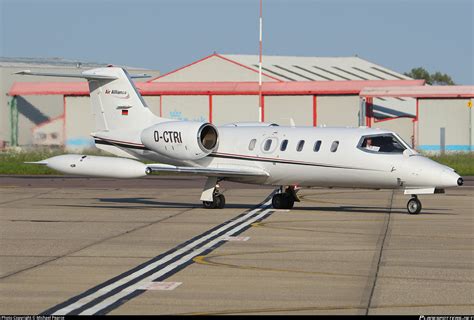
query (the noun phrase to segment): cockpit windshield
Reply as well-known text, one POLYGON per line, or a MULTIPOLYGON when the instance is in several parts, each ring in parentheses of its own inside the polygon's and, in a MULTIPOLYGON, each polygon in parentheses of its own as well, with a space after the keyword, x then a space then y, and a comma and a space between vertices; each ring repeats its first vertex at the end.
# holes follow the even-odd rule
POLYGON ((373 135, 363 136, 359 143, 358 148, 362 150, 371 152, 390 153, 403 153, 404 150, 407 149, 403 143, 395 136, 392 134, 379 134, 373 135))

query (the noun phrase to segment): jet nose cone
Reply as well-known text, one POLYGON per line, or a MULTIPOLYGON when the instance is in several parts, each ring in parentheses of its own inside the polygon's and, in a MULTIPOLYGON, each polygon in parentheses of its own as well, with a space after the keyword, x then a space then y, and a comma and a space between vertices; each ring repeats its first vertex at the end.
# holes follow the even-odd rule
POLYGON ((441 178, 439 187, 442 188, 453 187, 457 187, 463 185, 464 182, 462 177, 461 177, 452 169, 446 169, 441 173, 440 178, 441 178))

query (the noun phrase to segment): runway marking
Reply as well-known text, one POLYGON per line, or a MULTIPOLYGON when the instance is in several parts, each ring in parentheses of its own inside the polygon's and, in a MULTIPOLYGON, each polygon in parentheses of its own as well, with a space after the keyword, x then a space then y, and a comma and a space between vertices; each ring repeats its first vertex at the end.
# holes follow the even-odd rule
MULTIPOLYGON (((234 253, 230 254, 199 256, 194 258, 195 262, 200 264, 217 267, 223 267, 240 269, 244 269, 256 271, 280 272, 284 272, 304 274, 319 276, 344 277, 358 277, 367 278, 367 275, 351 274, 328 272, 310 271, 290 269, 277 268, 263 267, 253 266, 238 264, 234 264, 218 262, 213 261, 212 258, 239 255, 245 255, 246 253, 234 253)), ((286 253, 295 252, 299 251, 286 250, 288 251, 279 251, 286 253)), ((259 252, 262 253, 274 253, 272 252, 259 252)))
MULTIPOLYGON (((240 236, 241 237, 237 236, 229 236, 229 237, 222 239, 230 242, 244 242, 249 240, 251 238, 248 236, 244 237, 240 236)), ((253 227, 253 224, 252 225, 253 227)))
POLYGON ((90 315, 95 314, 105 314, 115 309, 127 301, 145 292, 141 287, 152 282, 162 281, 189 265, 193 263, 193 258, 200 255, 206 255, 225 243, 228 237, 236 236, 251 227, 252 223, 261 221, 271 215, 274 211, 269 209, 274 191, 255 209, 245 212, 230 220, 203 233, 148 261, 85 292, 43 312, 43 314, 65 315, 70 314, 90 315))
MULTIPOLYGON (((194 261, 199 264, 215 267, 235 268, 237 269, 258 271, 271 272, 276 272, 300 274, 304 274, 316 276, 321 276, 339 278, 343 277, 356 278, 369 278, 369 274, 363 274, 334 272, 312 271, 297 269, 264 267, 233 263, 217 262, 213 260, 216 258, 220 258, 252 255, 275 254, 304 253, 315 252, 354 252, 372 252, 376 250, 372 249, 360 249, 354 250, 350 249, 338 250, 299 249, 295 250, 275 250, 246 252, 237 252, 226 254, 212 254, 205 256, 199 256, 194 258, 194 261)), ((474 281, 463 279, 446 279, 422 277, 396 276, 392 276, 388 275, 382 276, 379 275, 379 278, 388 279, 414 281, 426 281, 449 282, 470 283, 474 283, 474 281)), ((348 261, 340 260, 342 265, 348 261)), ((407 251, 404 249, 398 249, 400 250, 407 251)))
POLYGON ((181 282, 151 282, 141 286, 139 289, 142 290, 151 290, 166 291, 170 291, 175 289, 183 283, 181 282))

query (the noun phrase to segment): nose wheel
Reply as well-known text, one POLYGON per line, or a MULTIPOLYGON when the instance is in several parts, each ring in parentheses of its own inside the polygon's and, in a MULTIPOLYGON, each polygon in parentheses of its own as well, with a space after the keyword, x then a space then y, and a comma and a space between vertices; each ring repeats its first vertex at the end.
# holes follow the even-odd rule
POLYGON ((420 201, 417 197, 416 195, 413 195, 411 199, 408 201, 407 205, 407 209, 409 214, 419 214, 422 208, 422 205, 420 201))

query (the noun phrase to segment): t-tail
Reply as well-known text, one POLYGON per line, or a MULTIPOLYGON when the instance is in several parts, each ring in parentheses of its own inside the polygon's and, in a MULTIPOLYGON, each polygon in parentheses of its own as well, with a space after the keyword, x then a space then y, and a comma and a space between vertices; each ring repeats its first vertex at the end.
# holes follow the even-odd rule
POLYGON ((113 67, 108 68, 100 68, 87 71, 81 74, 88 79, 93 117, 95 122, 96 131, 101 131, 112 132, 116 130, 127 131, 140 131, 153 124, 165 120, 158 117, 151 112, 143 98, 136 88, 127 71, 121 68, 113 67))
POLYGON ((80 74, 48 73, 40 73, 32 72, 28 70, 19 72, 16 74, 79 78, 83 78, 87 80, 89 85, 92 113, 95 128, 95 132, 91 133, 94 139, 96 147, 103 150, 119 156, 131 158, 137 158, 137 155, 133 152, 124 151, 122 142, 127 141, 129 146, 134 146, 141 145, 140 134, 146 128, 155 124, 172 120, 156 116, 151 111, 133 83, 132 78, 144 77, 141 75, 131 77, 125 69, 118 67, 105 67, 85 71, 80 74))
POLYGON ((128 132, 133 131, 140 131, 147 127, 158 122, 169 121, 168 119, 160 118, 153 114, 140 94, 132 81, 131 77, 143 77, 143 75, 137 76, 130 76, 127 71, 119 67, 108 67, 104 68, 98 68, 86 71, 81 74, 45 73, 37 73, 29 71, 21 71, 16 74, 79 78, 83 78, 88 80, 92 110, 96 132, 113 132, 117 130, 128 132))

